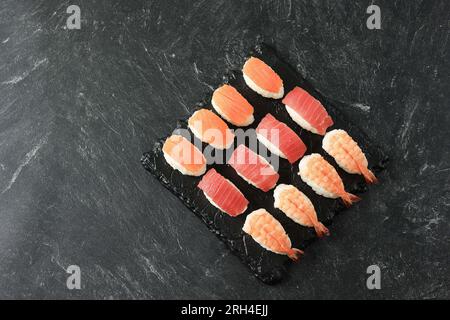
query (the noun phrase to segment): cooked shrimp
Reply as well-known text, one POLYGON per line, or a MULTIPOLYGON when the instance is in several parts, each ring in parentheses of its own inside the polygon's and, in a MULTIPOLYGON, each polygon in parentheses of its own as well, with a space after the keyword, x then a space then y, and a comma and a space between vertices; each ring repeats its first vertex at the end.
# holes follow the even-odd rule
POLYGON ((313 204, 308 197, 294 186, 293 185, 279 184, 274 191, 274 207, 279 209, 295 222, 301 225, 314 228, 316 232, 317 236, 321 237, 325 235, 329 235, 329 231, 322 223, 318 221, 317 215, 313 204))
POLYGON ((318 194, 328 198, 341 198, 346 206, 350 206, 354 202, 358 202, 360 198, 346 191, 343 183, 340 177, 332 165, 327 162, 320 154, 314 153, 313 154, 303 157, 299 164, 299 174, 302 180, 306 183, 318 194))
POLYGON ((250 235, 250 236, 264 248, 275 253, 287 255, 293 260, 298 260, 300 254, 303 254, 303 251, 295 248, 292 248, 290 239, 281 224, 269 213, 264 209, 259 209, 254 211, 247 216, 243 227, 243 231, 250 235))
POLYGON ((332 156, 340 167, 347 172, 353 174, 362 174, 367 183, 377 183, 378 181, 374 174, 368 169, 368 162, 366 156, 358 145, 346 131, 340 129, 336 129, 326 133, 326 134, 323 140, 322 146, 325 151, 332 156))

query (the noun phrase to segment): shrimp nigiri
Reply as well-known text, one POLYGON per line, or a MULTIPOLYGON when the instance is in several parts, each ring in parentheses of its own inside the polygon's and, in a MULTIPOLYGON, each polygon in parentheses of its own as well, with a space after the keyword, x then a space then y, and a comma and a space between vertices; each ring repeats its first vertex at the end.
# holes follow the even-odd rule
POLYGON ((330 164, 319 154, 313 152, 313 154, 303 157, 299 164, 299 174, 302 180, 306 183, 318 194, 328 198, 341 198, 346 206, 350 206, 354 202, 360 201, 359 197, 350 193, 345 190, 344 185, 340 177, 334 167, 330 164))
POLYGON ((269 213, 264 209, 259 209, 254 211, 247 216, 242 230, 249 235, 264 248, 275 253, 287 255, 293 260, 298 260, 298 256, 304 252, 296 248, 292 248, 290 239, 281 224, 269 213))
POLYGON ((377 183, 378 181, 374 174, 368 169, 368 162, 366 156, 358 145, 346 131, 340 129, 336 129, 327 133, 323 139, 322 146, 325 151, 334 158, 337 164, 345 171, 352 174, 362 174, 367 183, 377 183))
POLYGON ((293 185, 279 184, 274 191, 274 207, 279 209, 295 222, 301 225, 314 228, 318 236, 321 237, 325 235, 329 235, 329 231, 322 223, 318 221, 317 215, 314 206, 308 197, 294 186, 293 185))

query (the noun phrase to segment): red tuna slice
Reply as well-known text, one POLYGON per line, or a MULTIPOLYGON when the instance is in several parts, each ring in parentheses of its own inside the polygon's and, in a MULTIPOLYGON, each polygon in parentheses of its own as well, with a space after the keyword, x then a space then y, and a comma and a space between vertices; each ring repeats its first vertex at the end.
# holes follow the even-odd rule
POLYGON ((249 202, 237 187, 230 181, 217 172, 215 169, 210 169, 203 177, 199 183, 197 188, 201 189, 210 203, 222 211, 233 217, 240 215, 247 209, 249 202))
POLYGON ((235 149, 228 162, 240 176, 249 183, 265 192, 267 192, 275 186, 279 178, 279 174, 274 169, 267 160, 242 144, 235 149))
POLYGON ((258 140, 268 148, 272 152, 283 158, 287 159, 291 164, 295 162, 305 154, 306 150, 306 146, 298 135, 284 123, 279 121, 269 113, 260 122, 256 130, 258 140))
POLYGON ((316 134, 323 135, 326 133, 327 128, 333 125, 333 121, 321 103, 306 91, 300 87, 296 87, 286 95, 282 101, 285 105, 288 112, 292 119, 303 128, 316 134))

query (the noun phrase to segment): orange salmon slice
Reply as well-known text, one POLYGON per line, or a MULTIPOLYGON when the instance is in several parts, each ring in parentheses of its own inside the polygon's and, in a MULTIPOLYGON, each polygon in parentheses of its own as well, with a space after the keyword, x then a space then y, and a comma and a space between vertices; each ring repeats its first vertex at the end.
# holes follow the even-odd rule
POLYGON ((206 109, 200 109, 191 116, 188 121, 188 125, 192 132, 202 141, 211 145, 216 148, 223 149, 228 148, 232 144, 234 139, 234 135, 225 122, 218 116, 210 110, 206 109))
POLYGON ((204 173, 206 169, 206 160, 204 156, 200 150, 195 147, 192 143, 182 136, 178 135, 173 135, 166 139, 162 149, 166 157, 166 159, 170 159, 170 165, 184 174, 195 175, 200 175, 204 173))
POLYGON ((212 97, 212 104, 215 109, 224 119, 237 126, 246 126, 252 123, 254 119, 253 116, 254 108, 235 88, 230 85, 223 85, 215 90, 212 97))
POLYGON ((245 62, 243 69, 243 73, 253 81, 256 85, 265 90, 274 93, 278 93, 283 85, 282 79, 279 76, 273 69, 260 59, 252 57, 245 62))

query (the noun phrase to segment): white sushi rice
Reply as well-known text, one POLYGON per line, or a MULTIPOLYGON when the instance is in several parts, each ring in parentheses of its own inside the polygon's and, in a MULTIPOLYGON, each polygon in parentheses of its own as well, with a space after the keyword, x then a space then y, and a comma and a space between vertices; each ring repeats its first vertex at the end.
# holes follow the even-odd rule
POLYGON ((277 99, 281 99, 284 95, 284 89, 283 84, 281 87, 278 92, 271 92, 264 89, 260 87, 251 79, 244 73, 243 76, 246 83, 250 88, 262 96, 268 98, 277 99))
MULTIPOLYGON (((203 192, 208 201, 214 206, 223 212, 228 213, 216 203, 204 192, 203 192)), ((238 192, 242 194, 240 190, 229 180, 225 178, 225 180, 227 180, 233 188, 235 188, 238 192)), ((237 214, 241 214, 246 211, 248 206, 246 206, 242 211, 237 214)))
POLYGON ((292 108, 287 105, 286 104, 286 109, 288 113, 293 120, 294 121, 304 129, 309 131, 315 134, 319 134, 317 130, 307 121, 298 113, 292 108))
POLYGON ((310 179, 306 178, 307 166, 308 162, 312 159, 312 157, 319 154, 313 154, 303 157, 299 164, 299 173, 298 173, 303 181, 309 185, 316 193, 325 197, 335 199, 339 197, 338 195, 328 191, 323 188, 310 179))
POLYGON ((260 134, 255 134, 257 135, 257 139, 268 149, 273 153, 276 155, 285 159, 287 159, 286 155, 276 146, 270 142, 270 141, 260 134))
POLYGON ((235 122, 226 115, 221 108, 214 100, 214 97, 211 101, 212 106, 221 117, 230 123, 237 126, 247 126, 253 123, 254 119, 254 118, 253 114, 248 117, 244 123, 239 124, 235 122))
POLYGON ((204 163, 203 167, 198 171, 191 171, 187 169, 181 164, 170 156, 170 155, 165 152, 163 152, 164 156, 165 159, 170 166, 174 169, 179 171, 184 175, 196 176, 200 176, 204 174, 206 171, 206 163, 204 163))

